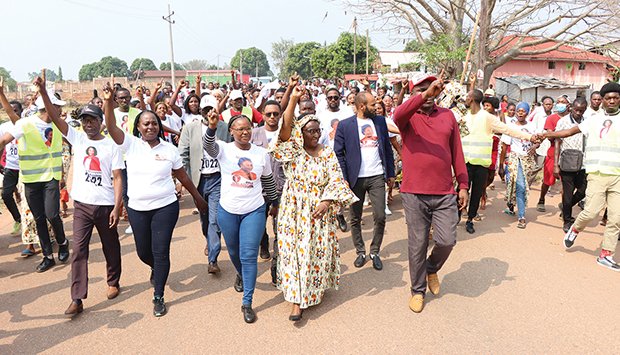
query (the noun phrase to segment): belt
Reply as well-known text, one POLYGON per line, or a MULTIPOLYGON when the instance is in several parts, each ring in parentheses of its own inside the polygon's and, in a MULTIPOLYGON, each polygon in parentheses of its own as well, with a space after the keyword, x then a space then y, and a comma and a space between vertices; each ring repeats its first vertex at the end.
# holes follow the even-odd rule
POLYGON ((202 177, 208 178, 211 177, 222 174, 219 171, 217 172, 206 174, 201 174, 201 178, 202 177))

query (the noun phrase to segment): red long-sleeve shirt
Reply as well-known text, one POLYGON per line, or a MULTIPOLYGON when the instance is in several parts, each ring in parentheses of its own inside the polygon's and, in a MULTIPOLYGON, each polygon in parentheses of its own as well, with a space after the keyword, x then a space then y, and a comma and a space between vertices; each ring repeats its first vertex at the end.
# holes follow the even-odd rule
POLYGON ((453 184, 452 173, 453 168, 460 189, 468 189, 468 177, 462 147, 458 125, 454 116, 450 110, 435 106, 429 115, 419 111, 425 100, 420 93, 402 104, 396 110, 393 118, 401 133, 403 147, 402 152, 403 175, 400 192, 430 195, 456 194, 453 184))

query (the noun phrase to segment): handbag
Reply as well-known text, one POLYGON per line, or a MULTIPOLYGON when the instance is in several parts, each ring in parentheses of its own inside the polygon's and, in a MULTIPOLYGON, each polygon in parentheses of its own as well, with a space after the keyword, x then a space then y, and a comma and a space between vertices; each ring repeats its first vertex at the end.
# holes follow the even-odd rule
MULTIPOLYGON (((566 172, 577 172, 581 170, 583 165, 583 160, 585 148, 585 135, 582 138, 583 147, 583 151, 576 149, 567 149, 562 151, 560 155, 560 162, 559 166, 561 171, 566 172)), ((571 120, 575 124, 571 115, 571 120)))

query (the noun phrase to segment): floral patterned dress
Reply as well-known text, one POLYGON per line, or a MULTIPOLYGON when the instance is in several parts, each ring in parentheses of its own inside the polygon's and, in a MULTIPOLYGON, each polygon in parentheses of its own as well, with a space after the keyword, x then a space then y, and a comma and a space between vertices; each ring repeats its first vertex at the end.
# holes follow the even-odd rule
POLYGON ((283 293, 286 301, 298 304, 303 309, 320 303, 326 289, 338 287, 340 275, 339 248, 336 232, 336 213, 341 206, 350 204, 358 200, 345 182, 336 156, 332 149, 326 145, 317 157, 311 156, 304 150, 299 126, 293 129, 293 138, 286 142, 278 142, 272 149, 272 153, 277 160, 283 162, 283 168, 287 179, 283 189, 277 222, 277 228, 279 255, 277 267, 277 286, 283 293), (333 202, 321 220, 312 218, 312 213, 322 200, 333 200, 333 202))

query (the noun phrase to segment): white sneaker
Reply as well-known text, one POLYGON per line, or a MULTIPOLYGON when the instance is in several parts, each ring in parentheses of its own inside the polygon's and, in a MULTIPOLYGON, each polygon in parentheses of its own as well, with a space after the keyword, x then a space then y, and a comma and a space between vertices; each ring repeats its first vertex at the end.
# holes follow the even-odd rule
POLYGON ((563 242, 566 249, 568 249, 573 246, 574 242, 575 241, 577 237, 579 232, 575 231, 573 226, 571 226, 567 233, 565 235, 563 242))
POLYGON ((133 234, 133 230, 132 230, 131 226, 128 226, 125 230, 125 234, 133 234))
POLYGON ((392 215, 392 213, 390 209, 388 209, 390 208, 386 206, 385 210, 385 214, 388 216, 392 215))
POLYGON ((599 257, 597 259, 597 263, 602 266, 614 271, 620 271, 620 265, 615 262, 611 256, 607 256, 603 258, 599 257))

